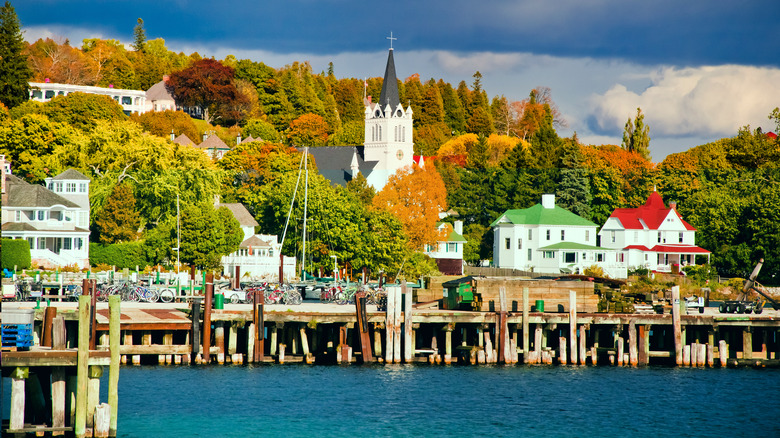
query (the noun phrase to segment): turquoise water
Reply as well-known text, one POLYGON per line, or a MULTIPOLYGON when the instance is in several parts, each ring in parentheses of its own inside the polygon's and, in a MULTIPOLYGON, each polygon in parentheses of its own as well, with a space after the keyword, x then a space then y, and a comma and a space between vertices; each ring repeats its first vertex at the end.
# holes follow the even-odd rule
MULTIPOLYGON (((120 375, 119 437, 126 437, 384 437, 674 437, 780 437, 780 369, 719 369, 509 366, 335 366, 267 365, 255 367, 225 366, 172 367, 152 366, 122 368, 120 375)), ((10 381, 4 378, 5 400, 9 400, 10 381)), ((106 372, 101 400, 105 402, 106 372)), ((8 404, 4 406, 4 418, 8 418, 8 404)))
POLYGON ((128 437, 185 436, 189 437, 308 436, 361 437, 481 436, 502 437, 533 436, 574 437, 653 437, 710 436, 779 437, 780 431, 780 370, 574 367, 539 367, 317 366, 276 366, 248 367, 126 367, 121 370, 119 436, 128 437))

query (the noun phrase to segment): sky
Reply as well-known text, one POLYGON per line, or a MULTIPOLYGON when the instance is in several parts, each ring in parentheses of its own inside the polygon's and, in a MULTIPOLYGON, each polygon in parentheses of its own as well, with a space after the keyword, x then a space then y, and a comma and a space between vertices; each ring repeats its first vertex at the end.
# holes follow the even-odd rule
POLYGON ((661 162, 667 155, 725 137, 735 136, 742 125, 776 132, 775 123, 767 117, 780 103, 780 0, 715 1, 711 0, 413 0, 380 1, 330 0, 67 0, 12 0, 27 42, 48 37, 78 45, 85 38, 110 38, 131 44, 137 18, 143 18, 147 39, 163 38, 169 50, 221 59, 230 54, 278 68, 296 61, 309 61, 315 72, 325 71, 333 61, 336 77, 382 77, 392 34, 396 69, 400 80, 418 72, 422 81, 441 78, 455 86, 462 80, 471 85, 475 71, 482 73, 482 85, 490 97, 502 95, 511 100, 523 100, 534 87, 548 87, 568 126, 558 130, 560 136, 576 134, 583 144, 620 144, 625 123, 640 108, 650 129, 652 161, 661 162))

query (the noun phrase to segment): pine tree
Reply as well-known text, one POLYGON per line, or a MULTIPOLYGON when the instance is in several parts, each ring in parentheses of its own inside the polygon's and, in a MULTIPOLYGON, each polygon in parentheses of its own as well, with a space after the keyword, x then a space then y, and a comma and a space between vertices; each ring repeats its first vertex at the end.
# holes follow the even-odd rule
POLYGON ((591 199, 590 186, 587 170, 582 167, 582 155, 578 141, 575 133, 572 139, 564 141, 563 150, 561 177, 557 192, 557 204, 566 209, 584 218, 590 218, 590 203, 591 199))
POLYGON ((20 24, 14 9, 8 0, 0 9, 0 101, 9 108, 17 106, 29 99, 29 82, 34 74, 28 65, 28 58, 24 51, 25 45, 20 28, 20 24))
POLYGON ((136 199, 134 195, 132 187, 126 184, 120 184, 115 186, 103 209, 95 216, 95 227, 99 233, 99 239, 102 244, 109 244, 123 242, 135 241, 138 236, 137 230, 140 225, 140 218, 139 214, 136 210, 136 199))
POLYGON ((144 27, 144 23, 142 19, 138 17, 136 26, 134 28, 134 40, 133 47, 136 51, 140 52, 144 51, 146 43, 146 35, 144 27))
POLYGON ((649 126, 644 124, 644 116, 641 111, 641 108, 637 108, 637 115, 633 123, 630 117, 628 119, 624 128, 622 147, 631 152, 638 152, 644 159, 650 160, 649 145, 650 138, 649 133, 649 126))

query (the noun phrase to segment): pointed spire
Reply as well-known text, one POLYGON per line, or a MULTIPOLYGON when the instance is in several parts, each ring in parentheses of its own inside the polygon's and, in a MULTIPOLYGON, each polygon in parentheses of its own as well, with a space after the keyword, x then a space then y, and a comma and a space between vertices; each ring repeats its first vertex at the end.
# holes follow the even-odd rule
POLYGON ((397 83, 397 79, 392 49, 390 49, 387 62, 379 103, 383 108, 388 105, 392 108, 396 108, 400 103, 399 93, 397 83))

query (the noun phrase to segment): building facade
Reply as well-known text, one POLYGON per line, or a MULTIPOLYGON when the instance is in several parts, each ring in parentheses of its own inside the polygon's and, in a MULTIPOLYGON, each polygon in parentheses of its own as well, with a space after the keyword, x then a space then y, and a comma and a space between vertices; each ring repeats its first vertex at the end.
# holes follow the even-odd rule
POLYGON ((45 82, 41 83, 35 82, 30 82, 30 100, 42 102, 47 102, 55 97, 67 95, 76 92, 109 96, 117 102, 123 109, 125 115, 136 114, 141 114, 147 111, 146 100, 146 92, 137 90, 129 90, 110 87, 107 88, 90 86, 67 84, 45 82))
POLYGON ((437 223, 437 229, 442 237, 436 245, 426 245, 424 253, 436 261, 438 270, 445 275, 463 275, 464 251, 464 247, 466 240, 463 236, 463 225, 462 221, 454 221, 454 224, 444 223, 437 223))

